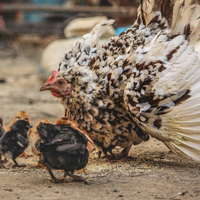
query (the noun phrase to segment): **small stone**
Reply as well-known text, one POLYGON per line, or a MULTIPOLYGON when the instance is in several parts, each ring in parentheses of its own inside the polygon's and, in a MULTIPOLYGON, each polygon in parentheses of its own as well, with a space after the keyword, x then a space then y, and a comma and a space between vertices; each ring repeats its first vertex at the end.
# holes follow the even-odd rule
POLYGON ((179 192, 176 194, 180 194, 178 195, 183 196, 187 193, 189 192, 185 191, 183 192, 179 192))
POLYGON ((120 190, 117 189, 113 190, 113 192, 120 192, 118 191, 120 190))
POLYGON ((3 190, 11 192, 14 190, 11 188, 7 188, 3 190))

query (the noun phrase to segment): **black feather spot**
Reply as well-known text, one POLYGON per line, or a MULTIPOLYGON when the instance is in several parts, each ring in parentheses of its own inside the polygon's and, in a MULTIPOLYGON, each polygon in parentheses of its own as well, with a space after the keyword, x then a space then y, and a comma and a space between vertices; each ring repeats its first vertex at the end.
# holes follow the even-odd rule
POLYGON ((155 120, 153 124, 155 124, 153 125, 159 129, 160 129, 161 125, 162 127, 161 123, 162 125, 162 120, 160 119, 156 119, 158 120, 155 120))

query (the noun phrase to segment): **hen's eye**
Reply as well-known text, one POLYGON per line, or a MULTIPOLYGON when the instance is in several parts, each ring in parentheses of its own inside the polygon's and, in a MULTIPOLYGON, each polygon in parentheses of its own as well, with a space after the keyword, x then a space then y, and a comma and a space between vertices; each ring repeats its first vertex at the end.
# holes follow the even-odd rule
POLYGON ((60 85, 64 84, 65 83, 64 80, 59 80, 58 83, 60 85))

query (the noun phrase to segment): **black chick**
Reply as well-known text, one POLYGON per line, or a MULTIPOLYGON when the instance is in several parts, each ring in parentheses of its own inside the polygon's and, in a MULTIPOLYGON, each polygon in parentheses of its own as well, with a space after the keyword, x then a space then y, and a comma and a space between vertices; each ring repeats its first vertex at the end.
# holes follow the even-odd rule
POLYGON ((81 177, 73 174, 75 170, 79 170, 85 167, 88 163, 89 153, 87 149, 87 144, 88 140, 84 134, 68 125, 59 124, 57 125, 43 123, 39 123, 41 124, 37 127, 39 134, 41 138, 36 142, 36 147, 40 152, 40 163, 46 167, 50 175, 53 182, 55 183, 64 182, 66 177, 69 176, 78 181, 83 181, 87 184, 87 181, 81 177), (53 174, 51 170, 52 168, 57 169, 64 170, 64 174, 63 178, 57 179, 53 174))
POLYGON ((2 137, 5 132, 4 128, 3 127, 3 120, 0 116, 0 139, 2 137))
MULTIPOLYGON (((20 166, 16 161, 15 159, 21 154, 22 154, 26 147, 28 146, 29 142, 27 134, 29 130, 32 126, 30 125, 28 121, 22 120, 17 120, 10 128, 11 130, 5 133, 2 137, 0 141, 0 151, 2 155, 6 158, 10 158, 14 161, 15 165, 19 167, 20 166)), ((3 167, 4 169, 4 165, 2 164, 1 155, 0 156, 0 167, 3 167)))

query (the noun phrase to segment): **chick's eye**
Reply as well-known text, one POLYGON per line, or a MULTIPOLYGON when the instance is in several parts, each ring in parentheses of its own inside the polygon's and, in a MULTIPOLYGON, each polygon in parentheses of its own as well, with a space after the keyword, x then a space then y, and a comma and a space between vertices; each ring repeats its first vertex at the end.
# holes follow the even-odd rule
POLYGON ((17 116, 17 119, 21 119, 20 116, 17 116))
POLYGON ((25 118, 26 121, 28 121, 28 118, 25 118))
POLYGON ((57 82, 60 86, 61 85, 65 83, 64 80, 60 80, 57 82))

